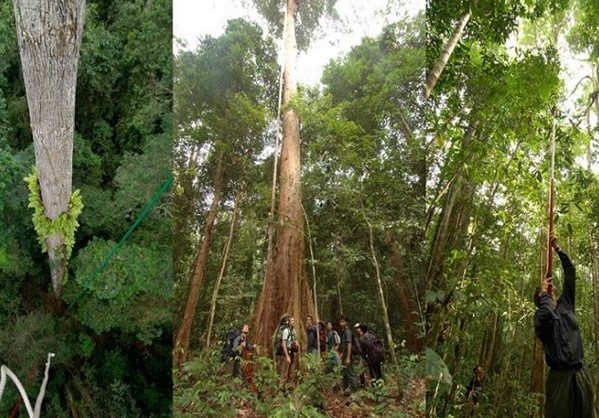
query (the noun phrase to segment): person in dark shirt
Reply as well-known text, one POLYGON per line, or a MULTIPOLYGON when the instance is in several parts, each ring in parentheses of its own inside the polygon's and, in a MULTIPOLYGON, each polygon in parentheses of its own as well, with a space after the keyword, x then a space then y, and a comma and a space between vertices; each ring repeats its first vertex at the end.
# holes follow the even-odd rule
POLYGON ((575 269, 569 258, 559 247, 555 236, 551 236, 550 243, 557 253, 561 261, 564 273, 564 287, 561 297, 556 301, 555 292, 548 292, 549 287, 552 283, 549 274, 543 281, 541 285, 535 292, 535 303, 538 308, 535 314, 535 333, 543 341, 546 364, 549 368, 546 384, 545 418, 595 418, 593 386, 591 374, 583 362, 583 350, 582 339, 575 313, 575 269))
POLYGON ((481 365, 476 365, 473 370, 474 376, 470 381, 467 386, 466 392, 468 401, 471 401, 475 406, 478 402, 479 392, 480 388, 484 374, 484 371, 481 365))
POLYGON ((344 367, 343 372, 343 383, 344 395, 347 396, 356 391, 357 387, 357 381, 356 370, 360 357, 356 350, 357 346, 356 339, 350 327, 348 327, 348 322, 347 317, 342 316, 339 322, 342 332, 343 332, 341 342, 342 352, 341 363, 344 367))
POLYGON ((361 347, 362 356, 366 362, 369 372, 369 374, 373 382, 384 377, 383 376, 381 366, 383 359, 383 354, 380 348, 380 342, 368 328, 367 324, 361 323, 356 330, 358 337, 358 341, 361 347))

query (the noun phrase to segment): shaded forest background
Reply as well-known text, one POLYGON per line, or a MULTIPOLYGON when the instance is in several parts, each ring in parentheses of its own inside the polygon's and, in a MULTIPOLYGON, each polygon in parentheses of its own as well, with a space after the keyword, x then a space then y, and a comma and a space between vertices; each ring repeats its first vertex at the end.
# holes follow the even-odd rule
MULTIPOLYGON (((64 305, 57 304, 52 295, 47 257, 42 254, 31 220, 32 210, 27 207, 28 190, 23 179, 34 166, 33 146, 16 36, 12 1, 0 1, 0 289, 0 363, 9 366, 28 388, 29 397, 35 399, 41 383, 47 352, 54 352, 42 415, 55 417, 80 416, 170 416, 172 399, 171 360, 172 310, 172 220, 170 195, 163 196, 138 229, 94 281, 90 281, 103 259, 121 238, 156 192, 172 173, 172 19, 171 2, 163 0, 146 1, 88 0, 78 72, 73 170, 73 188, 81 191, 84 205, 63 293, 64 305), (85 282, 88 290, 81 294, 85 282)), ((10 382, 4 394, 0 415, 9 416, 18 396, 16 389, 10 382)))
MULTIPOLYGON (((431 95, 431 106, 427 110, 427 157, 430 162, 428 183, 426 231, 429 259, 427 278, 427 344, 434 352, 434 379, 430 382, 426 409, 433 416, 467 416, 465 388, 477 363, 487 370, 475 416, 531 416, 539 413, 544 391, 543 359, 540 352, 535 353, 533 292, 545 271, 550 156, 549 151, 554 105, 559 110, 556 119, 556 201, 555 230, 563 250, 570 255, 577 270, 576 312, 584 340, 585 360, 595 377, 599 375, 599 275, 597 253, 598 214, 597 137, 599 116, 597 72, 599 44, 597 33, 598 3, 586 1, 431 1, 427 21, 427 67, 432 68, 453 33, 460 38, 431 95)), ((563 280, 559 259, 553 265, 556 287, 562 290, 563 280)))
MULTIPOLYGON (((324 71, 320 87, 301 86, 292 104, 299 114, 301 133, 301 172, 305 254, 303 262, 311 294, 316 296, 321 320, 333 320, 337 329, 340 315, 346 314, 352 323, 365 321, 387 347, 388 373, 399 376, 385 339, 385 322, 376 278, 380 276, 384 302, 387 308, 399 363, 409 363, 409 381, 414 375, 423 341, 423 219, 426 170, 422 146, 423 116, 419 109, 424 63, 424 13, 413 19, 407 18, 385 27, 377 38, 365 38, 346 55, 332 60, 324 71)), ((264 411, 281 406, 280 414, 291 413, 288 403, 279 398, 257 400, 249 393, 237 391, 217 361, 227 329, 251 322, 264 282, 273 171, 279 72, 274 38, 254 23, 239 19, 229 21, 223 36, 202 38, 197 49, 181 51, 175 58, 175 167, 176 185, 174 197, 175 329, 180 327, 194 276, 202 269, 203 278, 190 339, 190 359, 175 371, 175 409, 190 416, 201 410, 208 414, 231 413, 231 400, 248 399, 264 411), (209 245, 209 253, 204 271, 199 253, 201 245, 209 245), (216 313, 210 329, 211 308, 216 313)), ((261 359, 260 385, 266 390, 276 390, 276 380, 267 359, 261 359)), ((398 377, 389 380, 392 391, 404 390, 408 385, 398 377)), ((294 405, 312 405, 300 388, 294 405)), ((299 318, 297 330, 303 334, 305 318, 299 318)), ((395 397, 383 405, 400 405, 395 397)), ((414 402, 422 407, 422 397, 414 402)), ((262 347, 267 354, 271 347, 262 347)))

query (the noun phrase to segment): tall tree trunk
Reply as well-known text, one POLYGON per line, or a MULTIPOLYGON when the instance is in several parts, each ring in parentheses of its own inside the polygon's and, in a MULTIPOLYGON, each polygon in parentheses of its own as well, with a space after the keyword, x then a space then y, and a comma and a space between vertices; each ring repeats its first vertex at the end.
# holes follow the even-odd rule
POLYGON ((214 196, 207 217, 200 249, 195 268, 184 315, 182 323, 178 332, 175 344, 173 363, 174 367, 179 367, 188 357, 189 342, 193 320, 198 302, 210 248, 215 221, 218 212, 222 191, 224 172, 224 154, 221 149, 218 156, 214 187, 214 196))
POLYGON ((194 145, 186 153, 186 157, 175 158, 174 169, 176 176, 176 185, 175 190, 180 191, 173 194, 172 204, 174 209, 173 218, 173 233, 178 239, 173 242, 174 277, 179 279, 189 277, 189 271, 193 262, 188 256, 193 252, 190 230, 193 222, 197 204, 196 189, 194 186, 194 180, 196 177, 198 147, 194 145))
POLYGON ((393 339, 388 313, 387 307, 384 295, 380 271, 374 248, 373 226, 365 219, 369 230, 369 241, 372 259, 375 269, 381 306, 383 313, 383 318, 385 326, 388 345, 392 360, 395 365, 398 365, 398 363, 395 351, 395 346, 393 339))
MULTIPOLYGON (((267 254, 265 266, 265 272, 263 284, 263 290, 266 283, 266 274, 272 269, 273 259, 273 244, 275 229, 275 217, 276 197, 277 177, 278 173, 279 149, 281 130, 280 124, 281 120, 280 114, 283 90, 283 74, 285 66, 284 61, 281 66, 279 85, 278 107, 275 140, 273 155, 273 176, 271 190, 271 204, 268 221, 267 234, 267 254)), ((286 31, 284 27, 284 32, 286 31)))
MULTIPOLYGON (((283 135, 280 166, 280 180, 277 234, 272 263, 268 263, 264 287, 253 316, 253 327, 256 331, 255 342, 272 350, 271 338, 280 317, 284 313, 289 313, 296 318, 296 329, 303 329, 303 319, 306 314, 314 312, 314 306, 309 290, 304 268, 304 222, 302 212, 300 168, 300 135, 298 114, 292 106, 286 106, 297 92, 297 86, 295 78, 295 65, 297 54, 295 27, 295 21, 297 10, 297 0, 287 0, 287 9, 285 17, 284 50, 283 105, 285 109, 283 115, 283 135)), ((306 336, 304 332, 298 332, 300 344, 305 345, 306 336)))
POLYGON ((416 325, 419 321, 419 317, 414 307, 413 300, 405 274, 401 255, 399 250, 399 246, 391 231, 387 229, 386 234, 386 240, 391 248, 391 256, 390 261, 396 271, 396 280, 399 285, 399 306, 402 313, 403 322, 403 327, 406 333, 407 347, 413 352, 418 353, 422 351, 423 345, 423 339, 420 334, 421 332, 416 325))
POLYGON ((464 29, 471 16, 471 10, 469 9, 461 18, 457 23, 455 29, 438 59, 428 75, 427 76, 425 84, 425 97, 428 98, 437 82, 454 49, 461 37, 464 29))
POLYGON ((209 348, 211 343, 211 337, 213 324, 216 308, 216 304, 221 282, 225 274, 227 262, 232 242, 240 204, 243 197, 243 186, 241 186, 236 195, 233 212, 226 244, 220 271, 214 288, 211 303, 210 315, 207 330, 206 348, 209 348))
MULTIPOLYGON (((444 290, 450 294, 442 282, 442 277, 446 268, 447 255, 450 251, 458 248, 461 240, 469 225, 469 216, 468 216, 470 201, 474 188, 461 173, 451 184, 447 193, 440 216, 435 229, 434 239, 431 246, 426 277, 426 291, 431 289, 444 290)), ((427 304, 427 345, 432 347, 436 346, 441 326, 440 317, 442 308, 448 306, 447 295, 443 304, 433 303, 427 304)), ((464 155, 468 154, 469 145, 474 135, 477 123, 476 118, 472 116, 469 126, 464 135, 461 146, 464 155)))
MULTIPOLYGON (((341 285, 340 281, 339 274, 340 269, 336 268, 334 272, 336 283, 337 297, 339 310, 339 314, 342 315, 344 314, 341 293, 341 285)), ((337 247, 341 245, 341 240, 338 234, 335 238, 334 251, 334 256, 335 264, 339 263, 338 262, 338 257, 337 253, 339 248, 337 247)))
MULTIPOLYGON (((17 33, 35 151, 36 166, 45 216, 52 221, 68 211, 72 187, 72 160, 75 117, 75 99, 78 61, 84 23, 85 9, 85 0, 58 0, 52 1, 14 0, 17 33)), ((63 233, 56 233, 45 238, 48 251, 52 283, 56 295, 60 297, 68 255, 63 233)))
POLYGON ((545 366, 543 352, 543 344, 539 338, 535 338, 533 357, 533 371, 531 385, 531 393, 539 395, 539 404, 533 413, 532 418, 542 416, 537 413, 542 410, 544 387, 544 382, 545 366))

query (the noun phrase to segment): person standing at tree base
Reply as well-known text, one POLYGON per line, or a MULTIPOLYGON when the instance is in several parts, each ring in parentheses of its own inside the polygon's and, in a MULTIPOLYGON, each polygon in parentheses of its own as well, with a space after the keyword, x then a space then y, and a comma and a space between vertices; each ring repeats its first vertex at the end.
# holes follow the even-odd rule
POLYGON ((295 329, 295 319, 291 316, 288 321, 288 326, 282 331, 282 342, 281 340, 282 354, 279 360, 279 368, 280 372, 279 377, 279 386, 284 392, 288 384, 294 382, 294 378, 296 366, 297 358, 300 355, 299 350, 299 346, 295 329))
POLYGON ((338 333, 333 328, 333 324, 330 320, 327 324, 327 328, 326 346, 328 355, 327 356, 327 373, 331 373, 335 370, 333 369, 340 364, 340 356, 338 352, 339 345, 341 344, 341 339, 338 333))
POLYGON ((560 298, 556 301, 555 290, 549 291, 551 283, 551 276, 547 274, 542 283, 535 292, 535 303, 538 308, 535 314, 535 333, 543 342, 546 362, 549 368, 546 384, 545 418, 595 418, 593 384, 593 380, 589 371, 583 362, 583 352, 582 339, 575 313, 575 269, 569 258, 557 245, 557 239, 553 234, 550 239, 551 246, 555 249, 560 259, 564 272, 564 289, 560 298))
POLYGON ((233 343, 233 349, 236 354, 233 364, 233 369, 232 374, 233 378, 238 377, 242 377, 243 382, 249 385, 253 392, 257 392, 253 377, 253 367, 249 362, 250 358, 249 351, 254 351, 254 346, 248 342, 249 326, 250 325, 244 324, 241 329, 241 333, 235 339, 233 343), (242 368, 241 360, 246 361, 242 368))
POLYGON ((356 371, 359 360, 359 355, 357 352, 357 348, 356 339, 350 327, 348 327, 348 317, 342 316, 339 322, 342 332, 341 344, 342 350, 341 364, 344 366, 343 373, 343 383, 344 395, 348 396, 349 395, 357 390, 357 380, 356 371))

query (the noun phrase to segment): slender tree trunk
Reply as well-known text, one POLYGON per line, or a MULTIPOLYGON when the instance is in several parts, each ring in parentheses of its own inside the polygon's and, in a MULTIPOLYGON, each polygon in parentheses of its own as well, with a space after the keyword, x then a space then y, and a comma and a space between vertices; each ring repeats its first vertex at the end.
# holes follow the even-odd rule
POLYGON ((381 306, 383 313, 383 318, 385 326, 388 345, 392 360, 395 365, 398 365, 398 363, 395 351, 395 345, 393 339, 388 313, 387 307, 384 295, 380 271, 374 248, 373 226, 365 218, 369 231, 369 239, 371 255, 375 269, 381 306))
MULTIPOLYGON (((303 329, 303 319, 306 314, 314 312, 314 306, 309 290, 304 268, 304 221, 302 213, 300 167, 300 135, 298 114, 292 106, 286 106, 297 92, 295 77, 295 65, 297 54, 295 30, 295 19, 297 11, 297 0, 287 0, 287 11, 285 16, 284 51, 283 104, 285 110, 283 114, 283 136, 280 166, 280 179, 277 234, 272 263, 268 265, 264 287, 253 316, 253 327, 256 331, 255 338, 256 343, 272 350, 271 338, 280 317, 284 313, 289 313, 296 318, 296 329, 303 329)), ((305 345, 306 333, 298 332, 300 344, 305 345)))
MULTIPOLYGON (((83 31, 85 11, 85 0, 58 0, 52 1, 14 0, 17 33, 35 151, 35 158, 45 216, 53 221, 68 210, 72 189, 72 160, 75 117, 75 99, 79 53, 83 31)), ((45 238, 48 251, 52 283, 56 295, 60 296, 68 258, 65 238, 60 232, 45 238)))
POLYGON ((418 353, 422 351, 423 345, 423 339, 421 336, 422 330, 419 330, 416 325, 418 322, 419 318, 414 307, 413 300, 406 278, 403 272, 403 267, 402 258, 399 250, 399 246, 391 231, 387 229, 386 234, 386 240, 391 248, 391 256, 390 261, 396 271, 396 280, 399 285, 399 306, 402 312, 403 326, 406 333, 407 347, 413 352, 418 353))
POLYGON ((502 342, 501 338, 503 333, 503 322, 501 316, 496 313, 495 312, 488 322, 490 333, 485 334, 481 348, 478 362, 488 374, 497 372, 497 361, 501 348, 502 342))
MULTIPOLYGON (((341 293, 341 286, 339 278, 339 270, 335 268, 334 276, 335 274, 336 285, 337 295, 339 310, 340 315, 344 315, 342 300, 341 293)), ((335 254, 335 260, 337 263, 337 257, 335 254)))
POLYGON ((455 29, 438 59, 428 75, 425 84, 425 97, 428 98, 437 82, 454 49, 461 37, 464 29, 471 16, 471 10, 469 9, 467 13, 465 13, 457 23, 455 29))
POLYGON ((219 207, 222 191, 224 172, 223 162, 224 154, 221 149, 218 156, 213 199, 207 217, 200 249, 190 289, 183 320, 176 339, 175 344, 173 363, 174 367, 179 367, 188 357, 189 342, 193 320, 195 313, 199 297, 209 253, 213 230, 219 207))
POLYGON ((302 210, 304 214, 306 225, 308 232, 308 238, 311 266, 313 283, 312 295, 314 303, 314 319, 316 323, 317 327, 317 354, 320 356, 322 349, 320 342, 320 327, 319 325, 320 317, 318 309, 317 294, 317 284, 315 262, 312 242, 312 238, 310 226, 308 218, 304 208, 302 205, 302 210))
MULTIPOLYGON (((443 261, 446 257, 446 253, 454 237, 452 232, 455 225, 452 221, 452 216, 455 216, 456 210, 454 206, 460 194, 460 190, 463 185, 463 176, 459 175, 452 183, 449 187, 440 217, 436 227, 434 240, 431 246, 431 252, 427 274, 427 291, 434 284, 443 267, 443 261)), ((463 153, 466 153, 475 131, 476 127, 476 121, 473 117, 467 130, 464 135, 461 146, 463 153)), ((457 169, 461 171, 461 167, 457 169)))
POLYGON ((232 242, 239 209, 243 195, 243 185, 238 191, 236 195, 233 212, 226 244, 220 271, 214 288, 211 303, 210 315, 207 329, 206 348, 209 348, 211 343, 211 337, 213 324, 216 308, 216 304, 221 282, 225 274, 227 262, 232 242))
POLYGON ((531 386, 531 392, 534 394, 538 394, 540 399, 538 407, 533 413, 532 418, 540 416, 537 412, 542 410, 543 400, 542 395, 544 392, 544 382, 545 366, 543 354, 543 344, 539 338, 535 338, 534 350, 533 355, 533 370, 531 386))
POLYGON ((173 242, 174 277, 183 284, 184 282, 180 279, 190 277, 189 272, 190 266, 193 260, 189 260, 189 256, 192 252, 191 237, 190 231, 196 208, 196 190, 194 186, 195 173, 197 166, 197 146, 193 146, 189 151, 189 157, 186 156, 175 160, 176 183, 177 185, 176 189, 182 192, 173 194, 173 205, 174 209, 173 218, 173 234, 179 238, 173 242))
MULTIPOLYGON (((447 193, 440 216, 435 229, 434 239, 431 245, 428 268, 426 276, 426 287, 425 292, 431 289, 443 290, 448 291, 441 280, 443 273, 446 268, 446 261, 448 252, 459 247, 463 236, 469 224, 469 213, 470 197, 474 189, 467 179, 460 175, 451 184, 447 193)), ((449 302, 446 295, 446 299, 440 307, 438 303, 429 303, 427 307, 427 345, 433 347, 437 344, 442 319, 436 317, 442 315, 442 310, 449 302)), ((462 141, 462 150, 466 154, 477 125, 476 118, 472 116, 469 126, 462 141)))

